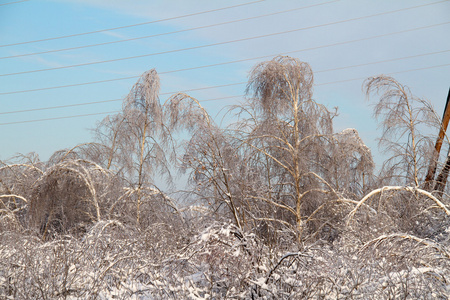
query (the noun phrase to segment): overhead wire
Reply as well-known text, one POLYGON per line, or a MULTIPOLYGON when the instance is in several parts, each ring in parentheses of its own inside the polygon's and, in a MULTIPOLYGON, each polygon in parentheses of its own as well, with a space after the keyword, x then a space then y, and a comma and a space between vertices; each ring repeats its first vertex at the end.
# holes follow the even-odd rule
MULTIPOLYGON (((73 118, 91 116, 109 114, 118 113, 121 111, 111 111, 107 112, 93 113, 88 114, 84 114, 68 116, 58 117, 39 119, 21 121, 17 121, 4 123, 0 123, 0 126, 4 125, 8 125, 26 123, 37 122, 55 120, 73 118)), ((216 98, 201 100, 198 102, 204 102, 221 100, 233 98, 243 97, 243 95, 235 95, 237 96, 232 96, 216 98)), ((28 110, 31 111, 33 110, 28 110)))
MULTIPOLYGON (((450 24, 450 22, 445 22, 436 24, 419 27, 385 34, 377 35, 369 37, 352 40, 308 48, 280 53, 284 55, 314 50, 330 47, 348 44, 383 37, 424 29, 450 24)), ((117 81, 138 78, 137 74, 136 76, 130 76, 103 80, 86 82, 82 83, 57 86, 41 88, 6 92, 1 92, 0 95, 7 95, 21 93, 41 91, 46 90, 63 88, 80 86, 85 85, 96 84, 117 81)), ((164 74, 183 71, 198 69, 240 62, 270 57, 266 55, 255 58, 243 59, 229 62, 213 64, 182 69, 170 71, 162 72, 159 74, 164 74)))
MULTIPOLYGON (((450 63, 447 64, 443 64, 425 67, 419 68, 410 69, 401 71, 394 72, 390 72, 385 75, 393 75, 411 72, 437 68, 450 66, 450 63)), ((320 86, 332 84, 341 83, 359 80, 364 80, 368 78, 369 77, 357 77, 359 78, 354 78, 341 80, 324 83, 319 84, 315 84, 316 86, 320 86)))
MULTIPOLYGON (((339 67, 328 69, 314 71, 315 74, 340 70, 358 67, 371 65, 402 60, 420 57, 450 52, 450 49, 439 51, 424 53, 413 55, 396 58, 381 60, 372 62, 357 64, 346 66, 339 67)), ((97 101, 56 106, 30 109, 4 112, 0 112, 0 115, 9 114, 28 112, 35 111, 43 110, 64 108, 96 104, 121 101, 124 99, 111 99, 109 100, 97 101)), ((165 72, 161 72, 158 74, 164 74, 187 70, 185 69, 179 69, 165 72)), ((266 56, 263 57, 251 58, 245 60, 265 58, 266 56)), ((238 60, 236 61, 226 62, 228 63, 240 62, 243 60, 238 60)), ((134 76, 130 78, 137 78, 140 76, 134 76)), ((167 94, 172 94, 176 92, 166 93, 167 94)), ((201 68, 205 66, 198 66, 201 68)), ((272 55, 267 57, 273 57, 272 55)))
POLYGON ((13 4, 21 3, 22 2, 26 2, 30 0, 19 0, 21 1, 17 1, 5 3, 0 4, 0 6, 8 5, 13 4))
POLYGON ((328 69, 315 71, 314 73, 318 73, 335 71, 340 70, 352 68, 365 66, 377 64, 382 63, 390 62, 408 59, 422 57, 432 55, 441 54, 443 53, 450 52, 450 48, 445 50, 437 51, 407 56, 396 58, 380 60, 379 61, 364 63, 347 66, 339 67, 328 69))
POLYGON ((33 120, 19 121, 4 123, 0 123, 0 126, 18 124, 27 123, 38 122, 56 120, 65 119, 82 117, 100 115, 117 113, 120 111, 111 111, 109 112, 92 113, 88 114, 76 115, 71 116, 57 117, 52 118, 38 119, 33 120))
MULTIPOLYGON (((5 59, 22 57, 36 55, 46 54, 81 49, 91 47, 101 46, 144 39, 179 33, 214 27, 224 25, 267 17, 313 7, 321 5, 330 4, 340 0, 334 0, 312 5, 295 8, 261 15, 245 18, 230 21, 207 25, 174 31, 139 37, 123 39, 121 40, 106 42, 60 49, 49 50, 45 51, 0 57, 0 59, 5 59)), ((408 10, 437 4, 448 1, 449 0, 443 0, 435 2, 419 5, 404 8, 385 12, 343 20, 310 27, 308 29, 316 28, 344 23, 389 14, 400 12, 408 10)))
MULTIPOLYGON (((42 119, 19 121, 3 123, 0 123, 0 126, 5 125, 9 125, 25 123, 45 121, 63 119, 81 117, 98 115, 114 113, 118 113, 120 111, 113 111, 109 112, 104 112, 78 115, 59 117, 42 119)), ((400 71, 387 73, 387 75, 392 75, 410 72, 430 69, 442 67, 450 66, 450 62, 449 64, 444 64, 426 67, 420 68, 411 69, 400 71)), ((354 78, 335 81, 329 82, 324 83, 314 84, 316 86, 320 86, 341 83, 359 80, 364 80, 368 77, 357 77, 359 78, 354 78)), ((197 89, 185 90, 184 92, 196 90, 206 89, 225 86, 239 85, 247 83, 245 82, 240 82, 238 83, 234 83, 218 86, 201 88, 197 89)), ((213 101, 220 100, 228 98, 234 98, 241 97, 244 95, 236 95, 238 96, 233 96, 217 98, 204 100, 200 100, 200 102, 213 101)), ((163 93, 166 94, 171 94, 169 93, 163 93)))
MULTIPOLYGON (((34 109, 18 110, 14 111, 0 112, 0 115, 13 114, 38 111, 46 110, 59 109, 73 107, 90 105, 115 102, 123 101, 123 99, 110 99, 108 100, 96 101, 92 102, 78 103, 73 104, 61 105, 48 107, 32 108, 34 109)), ((236 96, 232 96, 217 98, 202 100, 199 102, 215 101, 221 99, 225 99, 239 97, 244 95, 238 95, 236 96)), ((166 93, 160 95, 169 94, 174 94, 177 92, 170 92, 172 93, 166 93)))
POLYGON ((36 40, 20 42, 0 45, 0 47, 6 47, 34 43, 40 42, 60 39, 73 37, 87 35, 109 31, 111 31, 128 28, 151 24, 178 19, 205 14, 213 12, 235 8, 258 3, 265 1, 266 0, 259 0, 235 5, 199 12, 183 15, 145 22, 134 24, 127 25, 92 31, 73 34, 54 37, 40 39, 36 40))
POLYGON ((113 41, 93 44, 73 47, 67 48, 50 50, 38 52, 22 54, 0 57, 0 59, 6 59, 37 55, 53 53, 65 51, 69 51, 92 47, 109 45, 114 44, 151 38, 155 37, 159 37, 172 34, 187 32, 196 30, 209 28, 241 22, 280 14, 287 13, 308 8, 333 3, 341 0, 335 0, 316 4, 290 9, 261 15, 229 21, 207 25, 195 27, 191 28, 156 34, 144 36, 113 41))
MULTIPOLYGON (((219 23, 170 32, 146 36, 126 39, 115 41, 93 44, 81 46, 62 49, 58 49, 32 53, 15 55, 6 57, 0 57, 0 59, 13 58, 26 56, 73 50, 90 47, 126 42, 136 40, 183 32, 207 28, 222 25, 238 22, 259 18, 285 13, 332 3, 340 1, 341 0, 333 0, 331 1, 325 2, 277 12, 246 18, 219 23)), ((103 32, 137 26, 145 25, 157 22, 165 21, 195 15, 191 14, 182 16, 147 22, 100 30, 76 34, 51 38, 31 41, 12 44, 0 45, 0 47, 12 46, 17 45, 31 43, 76 36, 103 32)), ((421 7, 433 5, 448 1, 450 0, 443 0, 435 2, 428 3, 380 13, 334 22, 331 24, 337 24, 352 21, 388 14, 404 11, 421 7)), ((239 6, 253 4, 264 0, 257 1, 235 6, 227 7, 218 10, 227 9, 239 6)), ((212 10, 208 11, 202 12, 196 14, 202 14, 211 12, 216 10, 212 10)), ((318 25, 322 27, 326 25, 318 25)), ((30 0, 23 0, 26 1, 30 0)))
MULTIPOLYGON (((282 53, 283 54, 287 54, 315 49, 343 44, 358 41, 370 39, 379 37, 389 35, 438 26, 450 23, 449 21, 442 23, 405 30, 397 32, 349 41, 334 44, 299 50, 282 53)), ((347 66, 324 70, 315 71, 315 73, 332 71, 380 63, 429 55, 447 52, 450 50, 444 50, 428 53, 415 55, 379 61, 347 66)), ((111 99, 113 100, 108 100, 84 103, 41 108, 18 111, 6 112, 0 113, 1 114, 6 114, 42 110, 85 105, 115 101, 119 101, 123 99, 111 99)), ((161 74, 184 71, 209 67, 246 61, 264 58, 274 56, 272 55, 268 55, 255 58, 244 59, 222 63, 213 64, 169 71, 158 73, 161 74)), ((417 6, 366 16, 336 22, 338 23, 385 14, 391 13, 423 6, 431 5, 447 1, 449 0, 445 0, 417 6)), ((70 85, 56 87, 44 88, 42 89, 48 89, 97 83, 136 78, 140 76, 129 76, 129 77, 107 80, 70 85)), ((259 17, 287 12, 290 10, 286 10, 270 14, 232 21, 206 26, 217 26, 220 24, 226 24, 232 22, 236 22, 259 17)), ((443 64, 441 65, 433 66, 397 72, 391 73, 389 74, 395 74, 414 71, 446 66, 450 65, 450 64, 443 64)), ((366 77, 362 78, 356 78, 331 82, 319 84, 315 85, 323 85, 351 81, 365 79, 366 77)), ((183 92, 235 85, 244 84, 244 82, 243 82, 218 86, 187 90, 183 92)), ((69 118, 78 116, 70 116, 66 117, 51 118, 51 120, 56 119, 69 118)), ((105 114, 110 112, 104 113, 77 115, 80 116, 84 116, 101 114, 105 114)), ((202 100, 205 101, 213 101, 224 98, 217 98, 215 99, 202 100)), ((338 1, 339 0, 327 2, 316 5, 321 5, 338 1)), ((295 29, 286 32, 298 31, 303 29, 295 29)), ((269 34, 267 36, 286 33, 282 32, 281 33, 269 34)), ((241 97, 243 95, 227 97, 226 98, 241 97)), ((317 25, 315 26, 322 26, 329 25, 329 23, 325 24, 317 25)), ((12 123, 0 123, 0 125, 6 125, 12 123)), ((68 49, 53 50, 56 51, 64 51, 68 49)), ((13 122, 14 124, 22 122, 23 121, 13 122)), ((19 92, 26 92, 31 90, 25 91, 16 91, 19 92)), ((5 94, 10 94, 8 93, 0 93, 0 95, 5 94)), ((32 122, 34 121, 32 120, 23 122, 32 122)), ((186 29, 190 31, 195 29, 186 29)), ((93 46, 94 45, 89 45, 86 47, 93 46)), ((173 93, 165 93, 167 94, 174 94, 173 93)), ((260 36, 253 38, 259 38, 260 36)))
POLYGON ((91 105, 105 103, 116 102, 124 100, 122 99, 112 99, 108 100, 99 101, 80 103, 63 105, 47 107, 35 108, 31 109, 19 110, 14 111, 0 112, 0 115, 12 114, 29 112, 47 110, 57 109, 73 107, 91 105))
MULTIPOLYGON (((330 23, 305 27, 288 30, 274 33, 267 34, 244 38, 209 44, 189 47, 145 54, 99 61, 90 62, 56 67, 50 68, 33 70, 10 73, 0 74, 0 77, 19 75, 41 72, 72 68, 114 62, 159 55, 179 52, 204 48, 228 44, 263 38, 286 34, 314 28, 321 26, 335 25, 330 23)), ((326 47, 351 43, 359 41, 382 37, 402 33, 449 24, 450 22, 444 22, 436 24, 423 26, 391 33, 378 35, 376 36, 349 41, 336 43, 330 45, 308 48, 300 51, 314 50, 326 47)))

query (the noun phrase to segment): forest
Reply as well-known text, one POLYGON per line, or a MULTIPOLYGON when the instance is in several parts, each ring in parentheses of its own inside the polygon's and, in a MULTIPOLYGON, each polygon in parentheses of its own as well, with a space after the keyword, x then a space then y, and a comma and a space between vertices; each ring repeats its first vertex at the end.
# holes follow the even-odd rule
POLYGON ((277 56, 250 69, 243 102, 227 108, 224 119, 218 120, 204 109, 199 100, 184 93, 176 93, 163 102, 159 96, 160 83, 157 71, 153 69, 144 73, 123 100, 121 112, 104 118, 94 130, 94 140, 58 151, 47 161, 40 161, 36 153, 20 155, 0 163, 0 298, 5 299, 448 299, 450 295, 450 202, 447 178, 450 169, 446 154, 450 140, 445 135, 438 139, 441 126, 441 112, 436 112, 427 100, 416 97, 410 89, 391 77, 383 75, 367 78, 362 87, 381 129, 379 144, 387 158, 379 167, 356 130, 351 128, 335 133, 332 122, 339 113, 319 103, 313 96, 314 74, 308 63, 286 56, 277 56), (444 155, 435 150, 442 147, 444 155))

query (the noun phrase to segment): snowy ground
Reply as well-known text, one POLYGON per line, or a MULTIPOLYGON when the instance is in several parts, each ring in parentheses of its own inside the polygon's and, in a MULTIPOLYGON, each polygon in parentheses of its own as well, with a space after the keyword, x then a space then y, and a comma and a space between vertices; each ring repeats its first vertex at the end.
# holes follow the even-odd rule
POLYGON ((115 221, 103 221, 94 225, 83 238, 62 236, 51 241, 44 241, 29 235, 7 232, 1 233, 0 256, 0 294, 3 299, 330 299, 448 299, 450 292, 450 261, 448 240, 440 243, 407 235, 393 234, 380 237, 363 245, 351 245, 349 233, 332 244, 320 241, 301 250, 292 251, 270 248, 253 235, 240 232, 234 225, 216 224, 198 232, 188 239, 179 238, 180 233, 174 233, 174 237, 158 235, 158 231, 148 232, 137 232, 115 221))

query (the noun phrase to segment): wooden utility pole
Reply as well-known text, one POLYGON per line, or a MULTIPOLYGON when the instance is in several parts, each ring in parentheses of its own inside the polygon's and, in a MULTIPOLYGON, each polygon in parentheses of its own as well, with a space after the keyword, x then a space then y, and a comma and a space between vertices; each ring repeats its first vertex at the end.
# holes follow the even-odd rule
MULTIPOLYGON (((450 87, 449 91, 446 104, 439 134, 438 138, 435 145, 435 151, 426 176, 425 181, 426 186, 429 187, 429 182, 433 180, 436 172, 437 163, 445 134, 450 120, 450 108, 449 104, 450 98, 450 87)), ((450 152, 447 159, 446 164, 438 177, 439 180, 443 180, 444 173, 448 174, 448 170, 450 167, 450 152)), ((445 175, 445 177, 445 182, 447 179, 445 175)))

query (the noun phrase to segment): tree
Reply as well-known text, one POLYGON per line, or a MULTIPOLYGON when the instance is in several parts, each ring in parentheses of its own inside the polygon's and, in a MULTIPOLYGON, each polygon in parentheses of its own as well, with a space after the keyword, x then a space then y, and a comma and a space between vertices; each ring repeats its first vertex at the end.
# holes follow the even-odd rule
POLYGON ((14 162, 8 162, 0 161, 0 233, 4 230, 21 230, 26 228, 27 219, 26 217, 32 195, 32 185, 42 175, 45 164, 41 161, 36 153, 30 153, 27 155, 19 155, 14 158, 14 162))
POLYGON ((435 197, 432 193, 432 182, 424 182, 430 165, 438 156, 434 147, 432 134, 438 132, 440 121, 432 106, 424 99, 414 96, 409 89, 391 77, 382 75, 368 79, 365 83, 365 90, 368 97, 374 94, 379 95, 379 99, 375 104, 374 114, 380 122, 382 134, 379 144, 382 149, 391 155, 383 164, 379 178, 378 187, 363 197, 355 208, 349 215, 350 218, 364 203, 374 208, 377 213, 376 217, 386 230, 405 232, 410 232, 421 237, 431 237, 443 229, 449 214, 446 204, 435 197))
POLYGON ((198 100, 184 93, 178 93, 169 99, 164 106, 169 126, 173 130, 181 130, 186 129, 190 135, 190 139, 184 146, 181 162, 182 171, 190 170, 189 182, 194 186, 192 193, 199 197, 212 206, 215 212, 219 211, 231 216, 237 227, 242 228, 243 224, 239 202, 242 198, 238 185, 245 180, 239 170, 243 165, 237 148, 235 144, 236 139, 225 130, 219 128, 201 105, 198 100), (226 210, 220 208, 225 204, 226 210))
POLYGON ((104 167, 108 170, 115 166, 116 171, 120 171, 122 167, 126 165, 124 159, 126 157, 127 157, 125 153, 120 153, 121 150, 126 150, 122 147, 121 149, 120 145, 124 145, 127 135, 125 131, 127 126, 123 126, 126 119, 123 113, 118 113, 118 114, 105 117, 98 125, 96 129, 94 130, 96 139, 105 147, 107 147, 107 151, 103 151, 103 154, 107 154, 105 158, 102 160, 104 167))
MULTIPOLYGON (((342 198, 341 192, 350 187, 348 181, 345 185, 342 178, 349 174, 344 168, 358 170, 359 174, 371 173, 373 163, 370 152, 360 141, 355 130, 353 138, 349 138, 350 134, 334 135, 332 124, 335 114, 313 99, 313 72, 308 64, 289 57, 279 56, 270 61, 261 63, 251 70, 246 94, 250 97, 248 107, 253 110, 252 116, 253 124, 251 131, 245 140, 245 144, 259 153, 266 159, 267 181, 269 193, 258 199, 280 210, 284 210, 294 217, 299 240, 302 241, 302 234, 308 223, 318 219, 317 211, 342 198), (353 164, 345 166, 334 158, 339 152, 341 160, 346 155, 354 159, 353 164), (355 152, 359 155, 352 156, 355 152)), ((320 230, 327 222, 319 217, 317 225, 311 227, 320 230)), ((267 220, 283 220, 276 217, 267 220)), ((289 218, 284 220, 290 222, 289 218)))
POLYGON ((379 145, 384 151, 392 154, 390 158, 384 162, 382 169, 382 176, 383 184, 391 184, 412 185, 418 187, 423 183, 421 178, 425 178, 428 166, 433 153, 433 149, 432 140, 429 135, 424 135, 422 131, 424 127, 439 128, 439 119, 430 104, 425 100, 414 96, 407 87, 401 84, 392 77, 381 75, 383 76, 371 77, 365 83, 365 89, 367 96, 377 93, 380 97, 375 106, 374 114, 376 118, 380 120, 380 124, 382 128, 382 136, 379 141, 379 145))
POLYGON ((154 176, 158 171, 170 180, 170 174, 169 163, 172 153, 169 149, 171 142, 171 135, 163 120, 163 109, 159 99, 160 80, 154 68, 141 76, 124 100, 121 112, 115 115, 106 117, 97 129, 97 135, 107 146, 107 153, 105 161, 105 168, 109 169, 113 166, 113 162, 120 167, 118 171, 126 178, 130 186, 126 191, 126 197, 120 197, 121 201, 127 201, 131 199, 135 204, 135 219, 137 223, 141 223, 142 204, 146 204, 146 210, 154 211, 150 200, 160 192, 154 185, 154 176))
POLYGON ((300 242, 308 222, 310 230, 320 230, 325 224, 325 215, 333 217, 336 211, 330 212, 330 206, 342 197, 343 193, 362 193, 362 183, 357 189, 354 183, 364 181, 364 176, 370 177, 373 166, 370 151, 362 142, 355 130, 338 134, 333 134, 332 121, 335 114, 312 99, 313 74, 309 65, 294 58, 279 56, 270 61, 260 63, 251 70, 247 90, 248 100, 243 104, 230 108, 230 113, 235 113, 238 120, 225 129, 221 129, 214 123, 198 100, 184 94, 178 94, 165 104, 170 115, 172 125, 188 129, 192 135, 184 150, 183 163, 186 169, 190 169, 190 176, 195 188, 194 192, 214 207, 217 212, 223 206, 238 227, 258 230, 268 238, 275 233, 277 224, 294 230, 300 242), (342 166, 341 160, 347 161, 348 165, 342 166), (274 227, 272 233, 267 227, 274 227))

